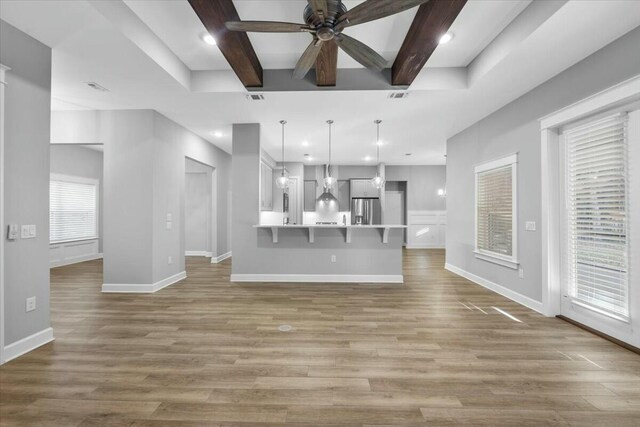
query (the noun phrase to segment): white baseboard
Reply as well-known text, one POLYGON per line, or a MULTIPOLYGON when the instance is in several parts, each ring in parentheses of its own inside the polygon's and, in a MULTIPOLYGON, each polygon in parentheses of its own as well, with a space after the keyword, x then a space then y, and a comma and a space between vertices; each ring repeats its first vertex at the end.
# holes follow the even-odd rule
POLYGON ((7 362, 31 351, 54 340, 53 329, 50 327, 35 333, 29 336, 4 347, 4 362, 7 362))
POLYGON ((208 257, 212 257, 212 252, 206 251, 185 251, 185 256, 195 256, 208 257))
POLYGON ((545 313, 542 302, 537 301, 500 285, 473 274, 447 263, 444 268, 449 271, 501 295, 509 299, 544 315, 545 313))
POLYGON ((50 268, 60 267, 63 266, 75 264, 83 262, 90 261, 103 258, 103 254, 101 252, 96 254, 91 254, 77 257, 60 261, 54 261, 50 262, 50 268))
POLYGON ((153 293, 157 291, 182 280, 187 278, 186 271, 183 271, 174 275, 152 284, 102 284, 102 293, 153 293))
POLYGON ((230 251, 226 253, 219 256, 215 257, 212 256, 211 261, 211 263, 219 263, 223 261, 228 258, 232 257, 232 251, 230 251))
POLYGON ((412 245, 406 245, 405 248, 408 249, 445 249, 445 247, 443 246, 430 246, 412 245))
POLYGON ((310 283, 394 283, 403 284, 403 275, 329 275, 319 274, 315 275, 311 274, 231 274, 230 282, 287 282, 310 283))

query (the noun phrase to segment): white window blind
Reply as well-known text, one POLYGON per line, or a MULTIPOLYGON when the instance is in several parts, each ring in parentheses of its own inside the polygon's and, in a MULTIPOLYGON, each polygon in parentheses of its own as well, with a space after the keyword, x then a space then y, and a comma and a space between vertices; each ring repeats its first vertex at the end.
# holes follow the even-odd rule
POLYGON ((60 242, 93 238, 97 238, 97 183, 87 181, 80 178, 76 179, 72 177, 60 177, 52 175, 50 182, 50 242, 60 242))
POLYGON ((628 257, 627 202, 627 169, 626 165, 627 123, 626 115, 618 114, 565 131, 567 183, 567 271, 568 291, 572 299, 595 309, 623 317, 628 316, 628 257))
POLYGON ((517 268, 518 264, 517 255, 517 238, 516 197, 517 155, 514 154, 476 167, 476 257, 488 261, 494 262, 512 268, 517 268))

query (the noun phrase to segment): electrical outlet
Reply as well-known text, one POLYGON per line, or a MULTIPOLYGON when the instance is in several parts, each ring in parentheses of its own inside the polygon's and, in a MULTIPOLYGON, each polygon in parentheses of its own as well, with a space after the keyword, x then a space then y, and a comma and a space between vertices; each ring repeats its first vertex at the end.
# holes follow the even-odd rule
POLYGON ((534 221, 526 221, 525 226, 525 230, 528 231, 536 231, 536 222, 534 221))
POLYGON ((337 259, 336 256, 337 255, 331 255, 331 262, 334 263, 335 263, 337 259))
POLYGON ((518 270, 518 274, 520 279, 523 279, 524 277, 524 271, 522 267, 521 266, 518 270))
POLYGON ((173 221, 172 220, 172 215, 171 213, 167 213, 166 217, 166 221, 169 222, 173 221))
POLYGON ((35 296, 26 299, 26 312, 34 311, 36 308, 36 298, 35 296))
POLYGON ((172 228, 172 223, 171 221, 167 221, 166 224, 166 228, 167 230, 171 230, 172 228))
POLYGON ((168 263, 169 265, 172 264, 172 257, 170 256, 168 256, 168 263))

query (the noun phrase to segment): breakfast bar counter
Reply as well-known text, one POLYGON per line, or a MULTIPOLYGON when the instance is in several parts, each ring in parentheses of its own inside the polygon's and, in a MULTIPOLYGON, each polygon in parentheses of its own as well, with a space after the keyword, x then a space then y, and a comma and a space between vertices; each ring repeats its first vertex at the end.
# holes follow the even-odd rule
POLYGON ((345 243, 351 243, 353 231, 360 229, 375 229, 380 231, 382 243, 386 244, 388 242, 390 230, 395 229, 404 229, 408 227, 404 225, 391 225, 387 224, 369 225, 354 225, 332 224, 315 224, 267 225, 254 225, 254 228, 265 229, 271 229, 272 243, 278 243, 279 231, 285 229, 306 229, 309 243, 314 243, 315 239, 315 230, 320 229, 335 229, 344 230, 344 237, 345 243))

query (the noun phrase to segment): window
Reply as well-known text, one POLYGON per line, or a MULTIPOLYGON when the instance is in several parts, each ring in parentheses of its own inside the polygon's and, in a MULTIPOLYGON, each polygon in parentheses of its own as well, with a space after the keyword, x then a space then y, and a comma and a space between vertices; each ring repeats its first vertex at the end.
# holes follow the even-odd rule
POLYGON ((627 114, 618 114, 587 123, 564 132, 566 148, 566 192, 567 196, 566 235, 566 252, 567 260, 566 277, 569 295, 573 301, 605 313, 624 318, 629 315, 628 286, 628 274, 627 185, 627 114))
POLYGON ((475 167, 476 183, 476 257, 483 260, 492 262, 515 269, 518 267, 517 248, 517 217, 516 212, 517 155, 513 155, 475 167))
POLYGON ((97 213, 98 181, 84 178, 56 175, 51 175, 50 186, 50 243, 97 238, 97 213))

